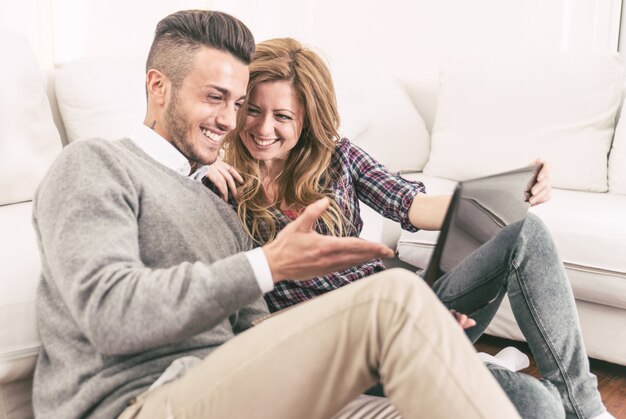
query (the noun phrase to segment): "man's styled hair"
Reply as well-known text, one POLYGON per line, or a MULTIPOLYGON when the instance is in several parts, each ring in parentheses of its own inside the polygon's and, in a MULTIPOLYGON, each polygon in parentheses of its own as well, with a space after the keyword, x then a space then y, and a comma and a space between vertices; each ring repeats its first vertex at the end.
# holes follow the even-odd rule
POLYGON ((174 87, 180 87, 189 70, 196 52, 201 46, 205 46, 228 52, 248 66, 252 60, 255 49, 255 43, 252 33, 242 22, 232 16, 222 12, 202 10, 183 10, 169 15, 160 21, 157 25, 153 42, 148 57, 146 65, 146 72, 152 69, 157 69, 170 79, 174 87))

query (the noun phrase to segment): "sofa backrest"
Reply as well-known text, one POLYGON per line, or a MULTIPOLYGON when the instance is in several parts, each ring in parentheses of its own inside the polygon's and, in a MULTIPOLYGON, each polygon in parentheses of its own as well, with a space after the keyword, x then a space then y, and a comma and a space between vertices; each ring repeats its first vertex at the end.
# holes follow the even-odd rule
POLYGON ((616 53, 594 54, 501 53, 497 55, 463 55, 447 60, 441 67, 437 111, 431 138, 431 155, 423 172, 429 175, 458 180, 463 180, 487 175, 528 164, 540 156, 552 163, 552 185, 559 188, 585 191, 604 192, 608 191, 607 176, 608 156, 615 128, 615 120, 621 100, 622 87, 624 83, 624 66, 622 57, 616 53))
MULTIPOLYGON (((510 167, 526 165, 539 156, 553 162, 553 178, 555 187, 602 192, 607 191, 607 159, 614 131, 614 123, 621 100, 624 68, 621 58, 615 54, 588 54, 584 55, 558 54, 505 54, 497 56, 455 56, 444 62, 438 83, 427 79, 402 85, 383 64, 328 60, 335 83, 342 122, 340 131, 394 171, 424 171, 432 175, 458 180, 490 174, 510 167)), ((143 87, 143 63, 138 60, 108 60, 92 58, 73 61, 56 71, 55 92, 69 142, 91 137, 116 138, 130 134, 145 114, 145 95, 143 87)))

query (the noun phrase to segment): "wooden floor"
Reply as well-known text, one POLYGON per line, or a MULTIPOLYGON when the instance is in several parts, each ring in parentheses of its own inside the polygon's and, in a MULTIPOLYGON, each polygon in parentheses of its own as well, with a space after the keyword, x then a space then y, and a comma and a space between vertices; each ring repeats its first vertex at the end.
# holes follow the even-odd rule
MULTIPOLYGON (((591 370, 597 376, 599 389, 604 403, 610 413, 618 419, 626 419, 626 366, 617 365, 595 360, 591 360, 591 370)), ((528 347, 525 343, 516 342, 508 340, 484 335, 475 345, 478 351, 485 352, 493 355, 506 346, 514 346, 529 355, 531 362, 529 368, 522 371, 536 377, 540 377, 540 374, 533 359, 528 347)))

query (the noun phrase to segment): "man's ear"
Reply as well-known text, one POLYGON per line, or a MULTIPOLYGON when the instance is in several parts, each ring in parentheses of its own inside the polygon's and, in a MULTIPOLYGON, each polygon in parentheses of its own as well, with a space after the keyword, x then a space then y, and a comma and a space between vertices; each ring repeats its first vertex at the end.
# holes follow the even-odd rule
POLYGON ((152 99, 153 103, 160 105, 165 104, 166 100, 167 93, 169 89, 170 82, 168 78, 162 73, 158 70, 154 69, 150 69, 146 75, 146 86, 149 99, 152 99))

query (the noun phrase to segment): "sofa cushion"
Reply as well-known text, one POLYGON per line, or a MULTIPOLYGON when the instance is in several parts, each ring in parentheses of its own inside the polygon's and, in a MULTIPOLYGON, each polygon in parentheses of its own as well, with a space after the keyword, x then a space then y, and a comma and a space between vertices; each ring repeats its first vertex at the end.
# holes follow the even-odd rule
MULTIPOLYGON (((545 222, 553 237, 562 259, 565 264, 574 293, 577 299, 626 309, 626 222, 624 222, 624 211, 626 207, 626 196, 605 193, 601 194, 555 189, 551 201, 530 209, 545 222)), ((421 268, 426 267, 438 236, 438 232, 420 231, 414 234, 403 230, 397 248, 400 260, 421 268)), ((454 182, 445 182, 420 174, 406 176, 423 181, 430 193, 447 193, 453 190, 454 182)))
POLYGON ((329 68, 333 76, 341 119, 340 133, 346 136, 393 171, 408 170, 422 170, 427 160, 430 148, 430 136, 423 119, 413 104, 407 92, 393 75, 390 69, 382 64, 369 61, 363 62, 330 56, 329 61, 329 68))
POLYGON ((4 64, 0 68, 0 205, 31 200, 35 190, 51 163, 61 151, 60 137, 53 120, 45 89, 45 82, 42 72, 38 66, 33 52, 25 37, 11 32, 0 32, 0 52, 4 64))
POLYGON ((55 79, 57 99, 69 142, 90 138, 117 139, 131 135, 138 124, 144 120, 146 108, 145 80, 144 63, 136 60, 93 58, 82 58, 66 64, 57 72, 55 79))
POLYGON ((601 192, 607 190, 607 157, 614 129, 615 116, 621 99, 624 70, 622 60, 617 54, 537 54, 533 55, 465 56, 447 60, 441 68, 437 113, 432 133, 431 154, 424 172, 430 175, 459 180, 483 176, 527 164, 540 156, 553 164, 553 185, 561 188, 601 192))
POLYGON ((623 119, 626 117, 626 112, 622 106, 620 117, 616 129, 609 157, 609 169, 608 167, 609 188, 610 192, 619 194, 626 195, 626 120, 623 119))
POLYGON ((0 383, 9 382, 27 376, 32 372, 39 349, 40 343, 35 317, 35 295, 40 273, 40 259, 34 231, 31 221, 31 202, 0 206, 0 229, 2 236, 0 243, 0 266, 2 266, 2 276, 0 280, 0 322, 2 329, 0 336, 0 383))

